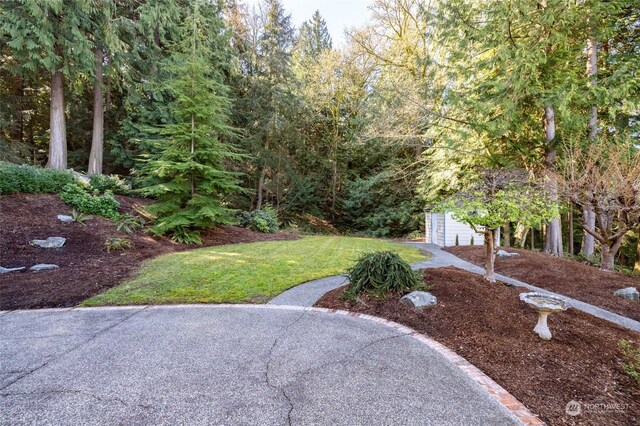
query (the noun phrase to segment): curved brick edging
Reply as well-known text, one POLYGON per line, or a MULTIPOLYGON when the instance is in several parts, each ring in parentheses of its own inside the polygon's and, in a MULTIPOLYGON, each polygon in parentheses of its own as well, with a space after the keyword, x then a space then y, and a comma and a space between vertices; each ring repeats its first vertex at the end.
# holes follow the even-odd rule
MULTIPOLYGON (((163 307, 183 307, 187 306, 200 307, 227 307, 246 309, 271 309, 304 311, 347 316, 363 319, 387 326, 404 335, 412 337, 441 355, 461 370, 471 379, 486 391, 521 423, 528 426, 541 426, 546 424, 518 400, 507 391, 479 369, 470 363, 464 358, 445 346, 427 336, 401 324, 380 317, 348 311, 315 307, 307 307, 287 305, 262 305, 240 304, 219 304, 215 305, 167 305, 163 307)), ((102 309, 100 308, 77 308, 81 309, 102 309)))

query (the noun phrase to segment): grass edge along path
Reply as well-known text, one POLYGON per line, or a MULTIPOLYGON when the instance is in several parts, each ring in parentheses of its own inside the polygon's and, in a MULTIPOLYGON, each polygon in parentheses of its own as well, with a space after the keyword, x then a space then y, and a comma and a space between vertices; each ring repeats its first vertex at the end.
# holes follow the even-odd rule
POLYGON ((364 252, 383 250, 395 251, 405 260, 411 263, 428 258, 429 254, 415 247, 379 239, 311 236, 296 240, 262 242, 211 247, 164 255, 144 262, 138 274, 131 280, 82 302, 80 306, 193 303, 264 303, 291 287, 311 280, 343 273, 364 252))

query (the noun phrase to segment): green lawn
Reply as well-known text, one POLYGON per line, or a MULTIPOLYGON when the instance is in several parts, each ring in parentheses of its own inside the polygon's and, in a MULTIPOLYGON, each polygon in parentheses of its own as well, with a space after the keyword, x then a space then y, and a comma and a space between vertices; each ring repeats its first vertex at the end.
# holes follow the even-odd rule
POLYGON ((139 274, 132 280, 83 302, 82 306, 140 304, 186 303, 265 302, 289 288, 303 282, 327 276, 343 273, 361 253, 379 250, 393 250, 409 262, 415 262, 426 258, 428 254, 410 246, 376 239, 337 237, 318 237, 314 236, 292 241, 278 241, 219 246, 160 256, 145 262, 139 274))

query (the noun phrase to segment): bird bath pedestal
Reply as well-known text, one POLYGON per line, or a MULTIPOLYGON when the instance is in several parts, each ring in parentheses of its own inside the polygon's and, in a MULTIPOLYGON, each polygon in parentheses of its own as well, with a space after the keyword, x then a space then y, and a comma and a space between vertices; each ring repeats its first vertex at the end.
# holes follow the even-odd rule
POLYGON ((533 309, 538 312, 539 316, 538 321, 534 329, 534 330, 543 340, 550 340, 552 335, 547 323, 547 319, 550 313, 563 311, 569 308, 570 306, 564 299, 543 293, 534 292, 530 293, 521 293, 519 298, 533 309))

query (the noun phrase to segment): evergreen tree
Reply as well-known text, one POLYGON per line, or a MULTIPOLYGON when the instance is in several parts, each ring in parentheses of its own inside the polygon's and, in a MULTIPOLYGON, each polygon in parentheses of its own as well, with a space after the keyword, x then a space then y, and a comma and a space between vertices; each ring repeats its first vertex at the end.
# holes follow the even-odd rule
POLYGON ((200 243, 199 230, 229 221, 232 213, 226 202, 226 197, 240 189, 235 174, 225 170, 224 162, 239 156, 224 139, 234 133, 229 124, 231 101, 220 71, 211 67, 212 59, 215 54, 211 47, 211 40, 217 38, 220 42, 221 24, 219 16, 210 17, 201 12, 201 1, 195 1, 180 30, 180 39, 172 46, 174 50, 167 62, 170 78, 164 83, 164 91, 171 99, 163 99, 171 113, 171 123, 150 129, 150 133, 155 137, 150 141, 155 149, 141 172, 155 183, 143 189, 146 194, 156 197, 158 201, 148 208, 157 217, 153 230, 159 234, 171 234, 178 242, 200 243))
POLYGON ((324 51, 332 49, 332 40, 327 27, 326 22, 317 9, 310 20, 305 21, 301 26, 298 37, 297 43, 297 47, 299 54, 303 59, 310 58, 315 60, 324 51))
POLYGON ((9 39, 6 43, 14 57, 13 70, 20 77, 25 78, 43 71, 50 73, 50 135, 48 167, 58 169, 67 168, 67 135, 66 130, 64 77, 69 77, 76 72, 93 69, 94 59, 91 42, 87 36, 86 29, 93 11, 97 10, 100 6, 97 2, 89 0, 73 1, 65 0, 44 2, 36 1, 17 1, 12 0, 4 2, 0 10, 0 28, 3 38, 9 39))

